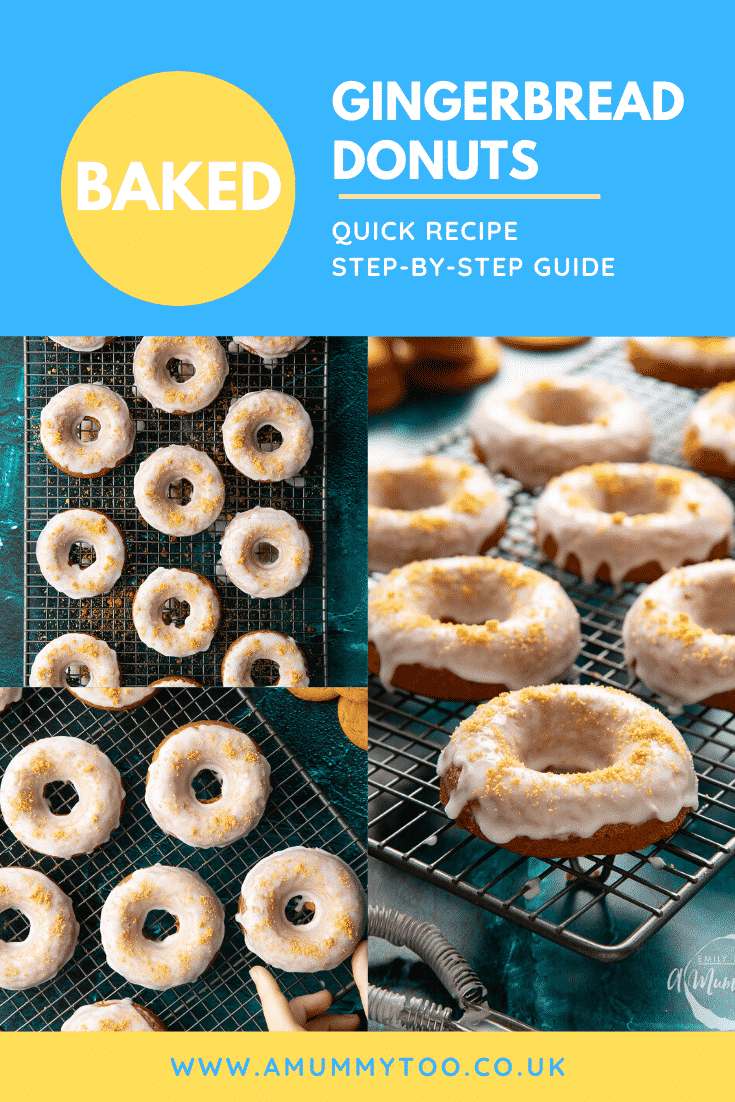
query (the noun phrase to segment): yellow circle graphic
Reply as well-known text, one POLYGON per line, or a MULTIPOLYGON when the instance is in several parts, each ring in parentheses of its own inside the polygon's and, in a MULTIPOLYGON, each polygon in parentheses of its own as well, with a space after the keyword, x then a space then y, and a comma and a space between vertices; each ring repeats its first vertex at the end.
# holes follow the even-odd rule
POLYGON ((293 212, 295 193, 294 169, 288 147, 274 120, 252 97, 232 84, 208 75, 190 72, 165 72, 139 78, 111 92, 88 113, 71 140, 63 166, 61 188, 64 217, 76 247, 95 272, 114 287, 134 297, 160 305, 192 305, 211 301, 237 290, 258 275, 272 259, 285 238, 293 212))

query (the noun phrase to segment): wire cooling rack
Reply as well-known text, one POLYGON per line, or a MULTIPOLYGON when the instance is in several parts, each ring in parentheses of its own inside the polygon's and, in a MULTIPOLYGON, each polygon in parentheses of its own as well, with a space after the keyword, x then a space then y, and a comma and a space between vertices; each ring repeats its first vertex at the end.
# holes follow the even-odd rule
MULTIPOLYGON (((14 865, 41 870, 70 896, 80 927, 79 943, 71 962, 48 984, 18 992, 0 990, 0 1028, 4 1030, 57 1030, 79 1006, 94 1001, 131 996, 157 1014, 171 1031, 262 1030, 266 1027, 247 971, 258 960, 246 949, 241 929, 234 920, 240 886, 247 870, 274 850, 296 845, 323 848, 346 861, 366 884, 366 853, 364 844, 315 783, 243 689, 193 690, 160 690, 152 700, 129 712, 117 713, 90 709, 65 690, 25 689, 22 701, 0 714, 0 773, 20 748, 39 737, 70 735, 94 742, 120 770, 126 795, 121 825, 106 844, 90 855, 61 860, 32 853, 0 823, 0 868, 14 865), (246 838, 222 849, 194 850, 159 830, 144 803, 145 776, 153 751, 166 734, 184 724, 202 719, 229 721, 255 739, 270 762, 273 791, 260 824, 246 838), (135 869, 159 863, 188 867, 200 874, 222 901, 226 914, 225 940, 214 962, 196 982, 165 992, 153 992, 128 983, 107 965, 99 934, 100 909, 111 889, 135 869)), ((353 989, 353 979, 347 963, 332 971, 299 975, 272 970, 289 998, 328 987, 337 1000, 353 989)), ((4 941, 26 936, 28 924, 17 911, 0 912, 0 929, 4 941)), ((171 932, 170 917, 160 913, 160 922, 150 929, 155 938, 171 932)), ((58 814, 68 807, 63 790, 47 797, 58 814)), ((340 1008, 357 1006, 355 994, 350 993, 340 1008)))
MULTIPOLYGON (((436 776, 437 757, 458 724, 475 710, 475 705, 436 701, 397 690, 389 692, 375 678, 371 678, 369 792, 369 852, 388 863, 577 952, 601 961, 621 960, 639 948, 709 881, 735 854, 735 715, 699 705, 689 706, 674 720, 692 753, 699 780, 700 805, 672 838, 640 852, 609 858, 560 861, 523 858, 479 840, 457 828, 442 810, 436 776)), ((657 699, 637 680, 630 687, 621 638, 622 619, 642 587, 626 583, 618 589, 603 583, 584 584, 579 577, 556 569, 537 549, 532 536, 536 496, 499 475, 513 502, 505 536, 491 554, 520 562, 557 578, 576 606, 582 622, 582 649, 576 665, 582 682, 628 689, 654 705, 657 699)), ((647 409, 657 430, 651 459, 686 468, 680 449, 684 423, 700 393, 633 373, 619 347, 587 361, 572 374, 590 375, 621 385, 647 409)), ((465 429, 440 439, 433 451, 473 460, 465 429)), ((733 484, 714 479, 735 500, 733 484)))
MULTIPOLYGON (((240 634, 268 628, 292 637, 305 654, 312 685, 327 685, 326 434, 328 338, 314 337, 305 348, 269 366, 251 353, 228 354, 230 373, 216 401, 195 415, 175 416, 156 409, 136 393, 133 372, 133 353, 141 337, 121 337, 94 354, 68 351, 43 336, 25 338, 26 469, 25 500, 25 600, 24 667, 26 684, 33 658, 45 643, 69 631, 83 631, 102 638, 118 652, 124 685, 141 684, 178 672, 207 685, 221 685, 220 666, 226 649, 240 634), (59 470, 47 459, 39 439, 40 412, 53 395, 67 386, 84 382, 102 383, 125 398, 138 429, 133 452, 121 466, 101 478, 72 478, 59 470), (315 431, 311 459, 298 477, 272 484, 247 479, 226 460, 220 429, 234 397, 266 388, 296 396, 309 413, 315 431), (217 462, 225 482, 226 501, 219 519, 205 532, 186 538, 169 537, 148 526, 136 509, 133 494, 133 478, 140 463, 159 448, 182 443, 204 451, 217 462), (285 509, 304 527, 312 543, 312 565, 303 583, 286 596, 266 600, 249 598, 230 582, 219 563, 220 540, 227 523, 238 512, 259 506, 285 509), (40 531, 55 513, 74 508, 98 509, 112 518, 126 535, 128 555, 123 575, 110 593, 76 602, 48 586, 36 562, 35 546, 40 531), (158 566, 193 569, 215 583, 223 606, 220 628, 209 650, 181 659, 166 657, 142 644, 132 623, 131 608, 137 588, 158 566)), ((182 378, 191 373, 186 364, 177 366, 182 378)), ((264 668, 262 684, 268 684, 269 669, 264 668)), ((268 438, 260 445, 271 451, 268 438)), ((229 338, 221 338, 226 350, 229 338)))

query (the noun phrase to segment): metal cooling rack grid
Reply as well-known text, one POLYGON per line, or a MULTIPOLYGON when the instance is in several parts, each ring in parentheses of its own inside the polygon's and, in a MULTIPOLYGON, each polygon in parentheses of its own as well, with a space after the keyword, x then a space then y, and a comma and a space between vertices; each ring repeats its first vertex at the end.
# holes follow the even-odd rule
MULTIPOLYGON (((79 945, 70 963, 49 984, 19 992, 0 991, 0 1030, 57 1030, 76 1008, 91 1001, 132 996, 158 1014, 171 1031, 260 1030, 266 1028, 247 971, 257 959, 247 951, 239 926, 234 921, 240 886, 247 869, 274 850, 296 845, 324 848, 345 860, 366 885, 366 846, 310 778, 301 764, 244 691, 234 689, 196 690, 160 690, 152 700, 126 713, 91 710, 65 690, 25 689, 22 701, 0 714, 0 773, 18 750, 36 738, 70 734, 96 743, 120 770, 126 795, 121 825, 106 844, 90 855, 64 860, 31 853, 0 823, 0 868, 16 864, 42 870, 70 896, 80 927, 79 945), (271 764, 272 793, 262 821, 244 840, 218 850, 194 850, 164 834, 154 823, 143 799, 148 762, 163 737, 178 726, 201 719, 220 719, 235 724, 256 740, 271 764), (107 966, 99 935, 99 912, 110 890, 136 868, 159 863, 188 867, 199 873, 219 897, 226 910, 226 940, 211 966, 194 984, 156 993, 127 983, 107 966)), ((355 986, 347 963, 332 971, 306 976, 273 971, 288 997, 327 987, 338 999, 355 986)), ((5 940, 9 933, 24 937, 28 925, 17 912, 4 912, 0 925, 5 940)), ((355 994, 342 1005, 357 1005, 355 994)))
MULTIPOLYGON (((700 807, 672 838, 640 853, 574 863, 523 858, 480 841, 455 827, 442 810, 435 773, 438 755, 459 722, 474 711, 475 705, 430 700, 397 690, 388 693, 374 677, 371 681, 371 748, 369 772, 369 852, 388 863, 584 955, 603 961, 621 960, 639 948, 715 875, 735 854, 735 715, 715 709, 689 705, 675 721, 692 753, 699 780, 700 807)), ((499 479, 513 496, 506 534, 492 554, 515 560, 558 578, 580 613, 583 641, 577 667, 582 680, 628 689, 655 705, 655 697, 637 680, 631 687, 623 656, 621 629, 624 615, 643 586, 623 585, 619 591, 602 583, 586 585, 576 576, 556 569, 537 549, 532 536, 536 494, 524 492, 516 481, 499 479)), ((623 386, 649 411, 658 430, 652 453, 654 461, 687 466, 679 451, 684 422, 699 393, 632 373, 620 348, 590 359, 573 374, 591 374, 623 386)), ((472 460, 467 434, 462 430, 441 439, 434 450, 472 460)), ((722 480, 715 480, 734 499, 735 486, 722 480)))
POLYGON ((178 671, 210 686, 221 684, 220 665, 226 648, 245 632, 268 628, 293 637, 305 654, 312 684, 327 684, 326 431, 328 340, 314 337, 305 348, 269 367, 250 353, 228 354, 230 373, 216 401, 200 413, 178 417, 156 409, 137 395, 133 374, 133 354, 140 337, 119 338, 96 353, 73 353, 40 336, 25 338, 26 401, 25 572, 24 666, 26 683, 34 656, 47 641, 72 630, 100 636, 118 652, 125 684, 145 683, 178 671), (124 397, 138 428, 134 451, 120 467, 101 478, 75 479, 61 472, 47 459, 39 440, 40 412, 53 395, 68 385, 89 381, 106 385, 124 397), (260 483, 245 478, 225 458, 220 429, 233 398, 251 390, 280 390, 295 396, 308 411, 314 428, 314 446, 310 460, 299 477, 282 483, 260 483), (219 563, 219 539, 234 513, 258 506, 286 509, 303 525, 312 543, 312 565, 302 585, 284 597, 267 600, 249 599, 227 579, 219 563), (219 519, 205 532, 183 539, 167 536, 146 525, 135 507, 132 482, 139 464, 157 448, 185 443, 206 452, 217 462, 225 482, 225 506, 219 519), (35 546, 38 535, 50 517, 63 510, 80 507, 102 510, 118 524, 127 539, 128 557, 122 577, 110 593, 76 602, 48 586, 36 563, 35 546), (222 606, 221 626, 209 650, 183 659, 167 658, 141 644, 129 614, 137 587, 158 566, 192 568, 216 583, 222 606))

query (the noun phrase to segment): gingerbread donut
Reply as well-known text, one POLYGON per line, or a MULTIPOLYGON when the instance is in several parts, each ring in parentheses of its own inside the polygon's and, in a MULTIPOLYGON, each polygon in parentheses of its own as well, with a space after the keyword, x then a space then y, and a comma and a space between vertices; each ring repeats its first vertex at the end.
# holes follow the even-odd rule
POLYGON ((283 358, 305 346, 310 340, 310 336, 233 336, 233 341, 246 350, 260 357, 267 363, 283 358))
POLYGON ((133 367, 137 391, 153 406, 169 413, 182 415, 196 412, 209 406, 220 392, 229 372, 229 366, 225 352, 215 336, 153 336, 143 338, 135 350, 133 367), (167 369, 172 359, 193 366, 194 375, 178 383, 167 369))
POLYGON ((115 1000, 104 1000, 79 1007, 61 1027, 61 1031, 76 1032, 98 1031, 103 1032, 128 1032, 167 1031, 166 1027, 158 1016, 130 998, 115 1000))
POLYGON ((145 521, 158 531, 177 536, 189 536, 204 531, 216 520, 222 509, 225 497, 224 482, 217 466, 204 452, 187 446, 173 445, 159 449, 141 463, 134 478, 134 496, 136 505, 145 521), (171 486, 185 479, 191 486, 191 496, 188 502, 169 496, 171 486))
POLYGON ((220 623, 220 601, 214 585, 201 575, 192 571, 158 567, 139 587, 133 603, 132 619, 141 641, 147 646, 167 656, 180 657, 191 655, 208 649, 220 623), (165 606, 171 600, 188 604, 190 611, 181 627, 172 622, 166 623, 165 606))
POLYGON ((0 713, 4 711, 9 706, 20 701, 22 697, 22 688, 17 688, 4 687, 0 689, 0 713))
POLYGON ((588 584, 596 577, 617 584, 623 581, 650 582, 673 567, 725 556, 731 547, 734 510, 731 501, 716 485, 691 472, 660 464, 598 464, 573 470, 552 480, 538 500, 536 538, 538 545, 556 565, 581 576, 588 584))
POLYGON ((368 413, 375 413, 388 410, 398 405, 405 395, 404 368, 395 365, 390 338, 380 337, 368 337, 368 413))
POLYGON ((439 456, 429 456, 424 458, 407 458, 370 466, 368 471, 368 565, 370 570, 386 571, 417 560, 461 554, 481 554, 496 544, 504 532, 508 506, 508 500, 496 487, 482 467, 439 456))
POLYGON ((42 984, 54 978, 61 969, 73 956, 77 943, 79 928, 70 899, 56 884, 39 870, 16 867, 0 868, 0 909, 20 911, 30 922, 30 930, 25 940, 9 942, 0 939, 0 989, 22 990, 42 984))
POLYGON ((721 384, 700 399, 691 411, 684 433, 683 451, 688 463, 707 474, 731 479, 735 477, 735 382, 721 384))
POLYGON ((77 384, 68 387, 53 396, 41 412, 40 421, 40 441, 49 460, 62 471, 76 478, 100 477, 119 466, 132 451, 137 431, 124 399, 106 387, 92 384, 77 384))
POLYGON ((227 458, 240 472, 257 481, 279 481, 298 474, 310 457, 313 443, 313 430, 309 415, 297 399, 289 395, 274 391, 268 390, 246 394, 232 404, 222 427, 223 442, 227 458), (273 427, 282 435, 282 444, 274 451, 261 451, 257 439, 259 430, 273 427))
POLYGON ((393 340, 393 351, 397 362, 404 365, 412 382, 423 389, 446 391, 462 391, 493 378, 499 370, 499 350, 495 339, 486 337, 439 337, 426 338, 404 337, 393 340))
POLYGON ((85 667, 88 671, 90 679, 87 688, 117 688, 120 682, 120 672, 117 654, 102 640, 84 633, 67 633, 46 644, 35 657, 30 674, 29 685, 39 687, 66 687, 66 669, 71 666, 85 667))
POLYGON ((441 699, 472 700, 487 699, 509 689, 552 681, 568 674, 580 649, 580 626, 577 611, 558 583, 537 571, 500 559, 477 557, 458 557, 414 563, 394 571, 372 589, 368 604, 369 669, 381 677, 382 684, 441 699))
POLYGON ((39 567, 48 584, 68 597, 76 600, 109 592, 119 579, 125 564, 126 552, 126 541, 118 525, 104 514, 94 510, 72 509, 58 514, 50 519, 39 535, 36 546, 36 556, 39 567), (79 541, 92 545, 95 556, 94 562, 84 567, 69 561, 72 546, 79 541))
POLYGON ((469 425, 475 452, 492 472, 501 471, 528 486, 544 486, 551 477, 585 464, 610 461, 639 461, 647 458, 653 435, 652 425, 645 411, 621 388, 600 380, 559 376, 501 386, 490 390, 472 412, 469 425))
POLYGON ((697 809, 697 780, 689 751, 677 729, 658 711, 626 692, 601 686, 548 685, 506 694, 481 706, 458 726, 439 758, 440 795, 448 816, 464 829, 514 853, 545 858, 617 854, 639 850, 675 833, 689 811, 697 809))
POLYGON ((684 705, 698 703, 735 711, 735 604, 735 562, 729 559, 701 563, 669 571, 641 593, 626 615, 622 629, 625 659, 631 673, 662 698, 663 702, 681 709, 684 705))
POLYGON ((297 520, 284 510, 258 507, 236 514, 226 528, 221 540, 221 560, 230 581, 239 589, 252 597, 267 599, 285 595, 300 585, 308 572, 311 561, 311 544, 308 536, 297 520), (270 548, 269 554, 263 555, 261 548, 270 548))
POLYGON ((577 346, 589 341, 591 337, 555 337, 542 336, 538 337, 498 337, 497 340, 510 347, 526 351, 537 351, 541 352, 558 351, 577 346))
POLYGON ((91 352, 101 349, 116 338, 113 336, 49 336, 49 339, 69 350, 81 352, 91 352))
POLYGON ((226 651, 221 667, 222 685, 227 686, 253 687, 252 670, 256 661, 272 661, 278 668, 278 679, 275 686, 295 687, 308 686, 309 680, 304 655, 293 639, 275 631, 254 631, 241 635, 226 651))
POLYGON ((735 337, 633 337, 628 340, 628 357, 638 374, 650 376, 682 386, 694 388, 710 388, 724 382, 735 381, 735 337))

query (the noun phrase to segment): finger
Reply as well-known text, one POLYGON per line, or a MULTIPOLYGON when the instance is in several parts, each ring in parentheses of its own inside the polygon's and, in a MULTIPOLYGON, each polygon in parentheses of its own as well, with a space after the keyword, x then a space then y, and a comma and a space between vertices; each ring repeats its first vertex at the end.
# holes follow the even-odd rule
POLYGON ((332 1001, 331 993, 325 989, 318 992, 298 996, 291 1000, 289 1004, 290 1011, 296 1021, 303 1026, 311 1018, 326 1011, 331 1005, 332 1001))
POLYGON ((367 1015, 368 958, 368 943, 365 939, 356 949, 352 957, 351 963, 353 974, 361 999, 364 1011, 367 1015))
POLYGON ((294 1018, 287 1000, 280 990, 274 977, 263 967, 255 966, 250 971, 251 978, 255 984, 269 1031, 303 1031, 303 1026, 297 1022, 294 1018))
POLYGON ((305 1031, 353 1031, 357 1030, 360 1024, 360 1017, 356 1014, 341 1015, 331 1014, 323 1014, 310 1020, 305 1026, 305 1031))

